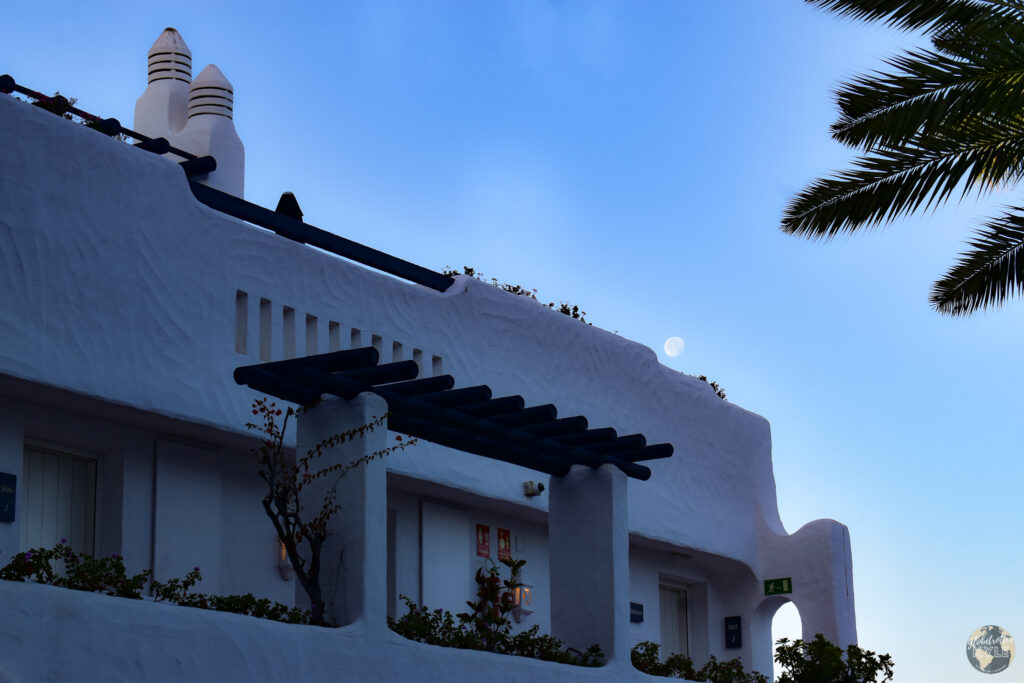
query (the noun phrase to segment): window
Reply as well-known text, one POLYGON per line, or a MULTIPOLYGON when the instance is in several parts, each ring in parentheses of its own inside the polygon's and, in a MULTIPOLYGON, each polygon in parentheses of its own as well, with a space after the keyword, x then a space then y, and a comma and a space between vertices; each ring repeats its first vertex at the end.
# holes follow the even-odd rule
POLYGON ((74 455, 36 446, 26 445, 24 451, 22 488, 23 494, 23 512, 21 528, 21 548, 26 549, 37 547, 51 547, 63 539, 77 552, 94 553, 96 482, 96 461, 90 458, 74 455))
POLYGON ((679 654, 690 655, 689 640, 687 590, 680 587, 661 585, 659 589, 659 599, 662 654, 666 658, 672 654, 679 654))

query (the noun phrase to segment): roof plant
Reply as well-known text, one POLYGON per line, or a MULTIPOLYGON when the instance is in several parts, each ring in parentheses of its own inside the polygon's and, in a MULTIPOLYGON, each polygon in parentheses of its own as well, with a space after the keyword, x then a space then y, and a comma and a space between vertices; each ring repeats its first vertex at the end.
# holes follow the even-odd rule
MULTIPOLYGON (((831 129, 832 138, 860 152, 851 167, 815 181, 792 199, 782 215, 782 231, 811 239, 828 239, 869 226, 889 223, 907 215, 932 208, 949 200, 1017 186, 1024 177, 1024 0, 804 0, 835 14, 923 34, 929 43, 888 59, 881 70, 861 75, 838 86, 839 118, 831 129)), ((940 313, 955 316, 968 315, 981 308, 999 305, 1024 289, 1024 206, 1017 203, 979 228, 953 267, 933 285, 929 302, 940 313)))

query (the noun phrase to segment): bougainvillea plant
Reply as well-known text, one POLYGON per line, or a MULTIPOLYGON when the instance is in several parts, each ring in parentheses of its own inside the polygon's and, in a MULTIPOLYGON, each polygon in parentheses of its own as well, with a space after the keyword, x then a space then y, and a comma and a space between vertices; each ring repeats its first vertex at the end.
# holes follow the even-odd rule
POLYGON ((75 553, 64 538, 52 548, 35 548, 16 554, 0 571, 0 579, 11 581, 28 581, 90 592, 97 592, 113 596, 141 599, 141 593, 153 572, 148 569, 129 577, 122 557, 118 554, 97 558, 85 553, 75 553))
POLYGON ((269 487, 261 503, 277 533, 297 579, 309 598, 311 609, 310 624, 330 626, 325 617, 325 603, 321 581, 321 559, 324 543, 330 534, 329 522, 342 508, 337 498, 337 489, 341 479, 354 469, 414 444, 416 440, 397 435, 395 444, 353 460, 321 467, 318 463, 327 451, 346 442, 358 439, 378 428, 386 428, 388 414, 375 418, 368 423, 333 435, 323 440, 300 457, 292 457, 285 446, 285 436, 290 419, 304 412, 303 408, 279 408, 276 403, 265 398, 254 400, 252 412, 261 423, 248 423, 245 427, 261 436, 260 446, 254 450, 260 468, 258 474, 269 487), (307 508, 304 504, 303 490, 322 480, 327 483, 318 506, 307 508))

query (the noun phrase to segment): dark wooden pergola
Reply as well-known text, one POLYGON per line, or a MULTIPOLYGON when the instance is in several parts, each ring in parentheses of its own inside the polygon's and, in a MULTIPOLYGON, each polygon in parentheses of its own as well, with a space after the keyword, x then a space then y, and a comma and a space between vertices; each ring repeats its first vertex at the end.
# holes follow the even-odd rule
POLYGON ((365 391, 377 394, 388 403, 388 429, 456 449, 563 477, 575 463, 595 468, 603 464, 613 464, 633 479, 648 480, 652 471, 638 462, 672 456, 674 447, 668 443, 648 445, 643 434, 619 436, 614 428, 590 428, 585 416, 558 418, 556 406, 548 404, 527 407, 521 395, 493 398, 490 387, 482 385, 454 389, 455 380, 450 374, 418 379, 419 365, 413 360, 379 364, 379 354, 373 346, 236 368, 234 381, 283 400, 307 406, 317 403, 324 394, 350 399, 365 391))

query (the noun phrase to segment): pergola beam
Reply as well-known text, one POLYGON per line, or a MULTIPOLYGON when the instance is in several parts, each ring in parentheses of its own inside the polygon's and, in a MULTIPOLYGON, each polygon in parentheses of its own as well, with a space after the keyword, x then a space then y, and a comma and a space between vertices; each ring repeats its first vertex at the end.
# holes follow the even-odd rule
POLYGON ((637 461, 671 456, 671 444, 648 445, 641 434, 619 437, 613 428, 590 429, 584 415, 558 419, 554 404, 526 407, 522 396, 491 397, 491 389, 485 385, 453 389, 454 379, 449 375, 416 380, 420 368, 413 360, 377 365, 379 354, 371 347, 239 368, 235 372, 235 381, 304 405, 314 404, 324 392, 349 400, 364 392, 375 393, 387 402, 390 428, 447 446, 563 477, 574 463, 594 468, 610 463, 632 478, 647 480, 652 472, 637 461))

